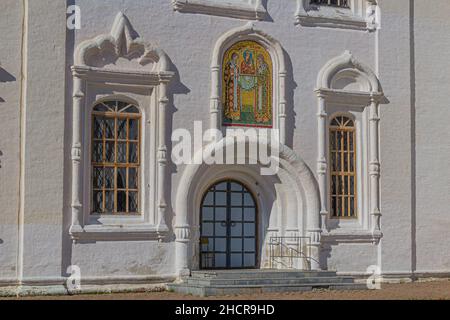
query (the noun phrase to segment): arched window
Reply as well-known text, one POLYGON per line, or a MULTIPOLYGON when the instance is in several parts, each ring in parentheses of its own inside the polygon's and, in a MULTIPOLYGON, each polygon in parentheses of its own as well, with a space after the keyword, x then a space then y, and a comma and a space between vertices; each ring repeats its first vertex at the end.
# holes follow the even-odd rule
POLYGON ((356 178, 356 152, 355 129, 354 121, 348 117, 344 116, 337 116, 331 120, 330 127, 330 135, 329 139, 331 166, 330 164, 331 177, 330 181, 331 205, 331 218, 353 218, 357 217, 356 178))
POLYGON ((272 62, 269 54, 265 48, 255 41, 241 41, 236 43, 227 50, 224 55, 223 66, 222 87, 223 125, 228 126, 242 126, 265 127, 273 127, 273 107, 272 109, 273 85, 272 62))
POLYGON ((92 214, 120 214, 135 215, 140 213, 139 197, 140 141, 140 122, 141 118, 140 111, 135 105, 119 101, 108 101, 97 104, 94 108, 92 114, 92 152, 91 156, 92 170, 92 214))

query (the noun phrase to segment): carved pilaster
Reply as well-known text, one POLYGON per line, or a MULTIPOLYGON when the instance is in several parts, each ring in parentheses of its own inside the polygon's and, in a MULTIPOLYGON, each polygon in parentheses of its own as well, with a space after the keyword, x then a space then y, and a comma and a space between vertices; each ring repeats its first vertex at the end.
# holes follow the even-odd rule
POLYGON ((72 217, 71 229, 79 229, 81 225, 83 212, 82 197, 82 126, 81 121, 85 95, 84 92, 84 82, 78 74, 73 70, 74 81, 73 94, 73 108, 72 139, 72 147, 71 151, 72 167, 72 197, 71 201, 72 217))
POLYGON ((370 203, 371 225, 372 232, 380 232, 381 229, 380 224, 380 220, 381 216, 379 199, 380 187, 379 183, 381 168, 379 158, 379 124, 380 118, 378 112, 379 107, 377 98, 371 96, 371 103, 369 113, 369 125, 370 153, 369 158, 370 194, 370 203))
POLYGON ((279 73, 280 87, 279 116, 279 123, 280 141, 281 145, 285 145, 286 141, 286 106, 287 102, 285 94, 286 92, 286 82, 287 72, 283 70, 279 73))
POLYGON ((319 186, 321 204, 320 213, 321 230, 326 232, 327 228, 328 209, 327 207, 328 203, 327 190, 327 175, 328 171, 327 154, 326 142, 327 130, 327 119, 326 104, 325 99, 323 95, 320 91, 316 91, 318 98, 318 110, 317 114, 318 128, 318 148, 317 171, 319 186))
POLYGON ((161 82, 159 89, 159 122, 158 126, 159 130, 159 143, 157 159, 158 157, 158 213, 157 218, 158 232, 161 232, 161 239, 164 233, 168 231, 168 228, 165 220, 167 208, 166 174, 167 162, 166 129, 167 108, 169 101, 167 97, 167 82, 161 82))

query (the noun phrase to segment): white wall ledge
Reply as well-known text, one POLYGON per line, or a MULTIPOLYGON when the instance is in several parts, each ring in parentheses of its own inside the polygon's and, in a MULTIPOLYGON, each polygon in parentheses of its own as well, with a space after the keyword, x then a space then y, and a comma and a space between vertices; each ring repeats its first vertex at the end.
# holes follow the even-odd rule
POLYGON ((266 17, 267 12, 260 0, 229 0, 225 1, 203 0, 172 0, 174 10, 184 13, 193 13, 213 15, 250 20, 262 20, 266 17))
POLYGON ((71 228, 70 233, 72 240, 76 241, 129 241, 150 240, 155 241, 164 238, 168 235, 168 229, 160 230, 156 225, 143 224, 139 225, 88 225, 84 227, 75 227, 71 228))
POLYGON ((340 231, 322 232, 322 242, 325 243, 365 243, 376 244, 379 242, 383 235, 381 232, 375 231, 375 232, 360 230, 344 230, 340 231))

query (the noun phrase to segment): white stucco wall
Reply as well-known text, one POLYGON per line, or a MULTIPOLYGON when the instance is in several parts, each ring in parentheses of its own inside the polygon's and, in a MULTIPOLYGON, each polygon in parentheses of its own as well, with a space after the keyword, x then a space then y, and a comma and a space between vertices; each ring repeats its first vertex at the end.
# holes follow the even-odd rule
MULTIPOLYGON (((73 49, 83 41, 108 32, 119 10, 125 13, 141 38, 165 50, 175 67, 180 80, 170 89, 174 99, 172 122, 168 129, 185 128, 192 131, 194 121, 202 120, 205 129, 209 126, 211 55, 217 39, 232 28, 243 26, 247 21, 231 18, 174 12, 169 0, 128 0, 103 2, 88 0, 69 1, 81 7, 82 27, 74 33, 66 29, 65 1, 39 0, 28 1, 28 14, 25 19, 28 30, 25 36, 24 96, 22 109, 20 103, 22 61, 21 57, 23 8, 20 1, 4 0, 0 3, 0 62, 7 74, 0 70, 0 162, 0 282, 19 276, 26 279, 66 277, 66 268, 72 264, 79 265, 85 277, 114 277, 168 275, 175 273, 174 240, 161 243, 153 241, 102 241, 73 244, 68 231, 70 224, 72 81, 69 68, 73 63, 73 49), (19 186, 21 165, 23 182, 22 198, 19 202, 19 186), (20 133, 21 110, 23 110, 22 139, 20 133), (20 144, 24 147, 21 162, 20 144)), ((446 126, 450 112, 447 105, 450 64, 443 53, 448 52, 446 39, 450 26, 445 16, 450 7, 445 0, 436 1, 439 5, 428 7, 428 1, 379 0, 381 12, 381 28, 378 32, 294 26, 294 16, 297 6, 295 1, 269 1, 267 9, 270 15, 268 21, 256 22, 256 26, 279 41, 285 50, 288 75, 287 141, 312 170, 316 172, 317 150, 317 97, 314 91, 318 73, 326 62, 348 50, 360 61, 367 65, 378 75, 387 100, 381 105, 381 219, 383 238, 379 245, 367 243, 330 245, 325 249, 326 266, 343 272, 362 273, 369 265, 380 264, 385 274, 450 271, 449 230, 450 218, 446 210, 449 206, 450 172, 447 165, 450 154, 446 126), (414 24, 410 18, 411 3, 414 9, 414 24)), ((180 167, 172 174, 172 208, 184 167, 180 167)))
POLYGON ((448 271, 450 267, 450 215, 448 211, 450 204, 450 172, 448 163, 450 158, 450 149, 448 125, 450 114, 448 90, 450 79, 450 65, 447 55, 450 49, 450 44, 447 36, 450 31, 450 23, 446 14, 450 9, 450 3, 446 1, 433 1, 431 7, 427 1, 416 1, 414 26, 415 40, 415 104, 413 108, 415 112, 416 170, 414 179, 416 200, 415 198, 416 210, 412 213, 416 216, 415 241, 417 257, 415 262, 417 272, 431 272, 448 271))
POLYGON ((19 182, 20 160, 20 111, 21 65, 22 25, 22 3, 14 0, 7 0, 0 3, 0 39, 1 46, 0 59, 0 110, 1 114, 0 121, 0 245, 0 279, 16 278, 17 248, 17 221, 19 206, 19 182))

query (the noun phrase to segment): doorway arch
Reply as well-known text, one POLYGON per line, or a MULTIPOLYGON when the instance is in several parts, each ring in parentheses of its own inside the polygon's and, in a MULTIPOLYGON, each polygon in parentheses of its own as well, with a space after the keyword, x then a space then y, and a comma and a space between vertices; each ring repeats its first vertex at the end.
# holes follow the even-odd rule
POLYGON ((257 267, 258 263, 258 206, 256 198, 250 188, 240 181, 233 179, 224 179, 218 181, 210 186, 203 195, 200 210, 200 235, 199 239, 200 265, 200 269, 252 269, 257 267))

